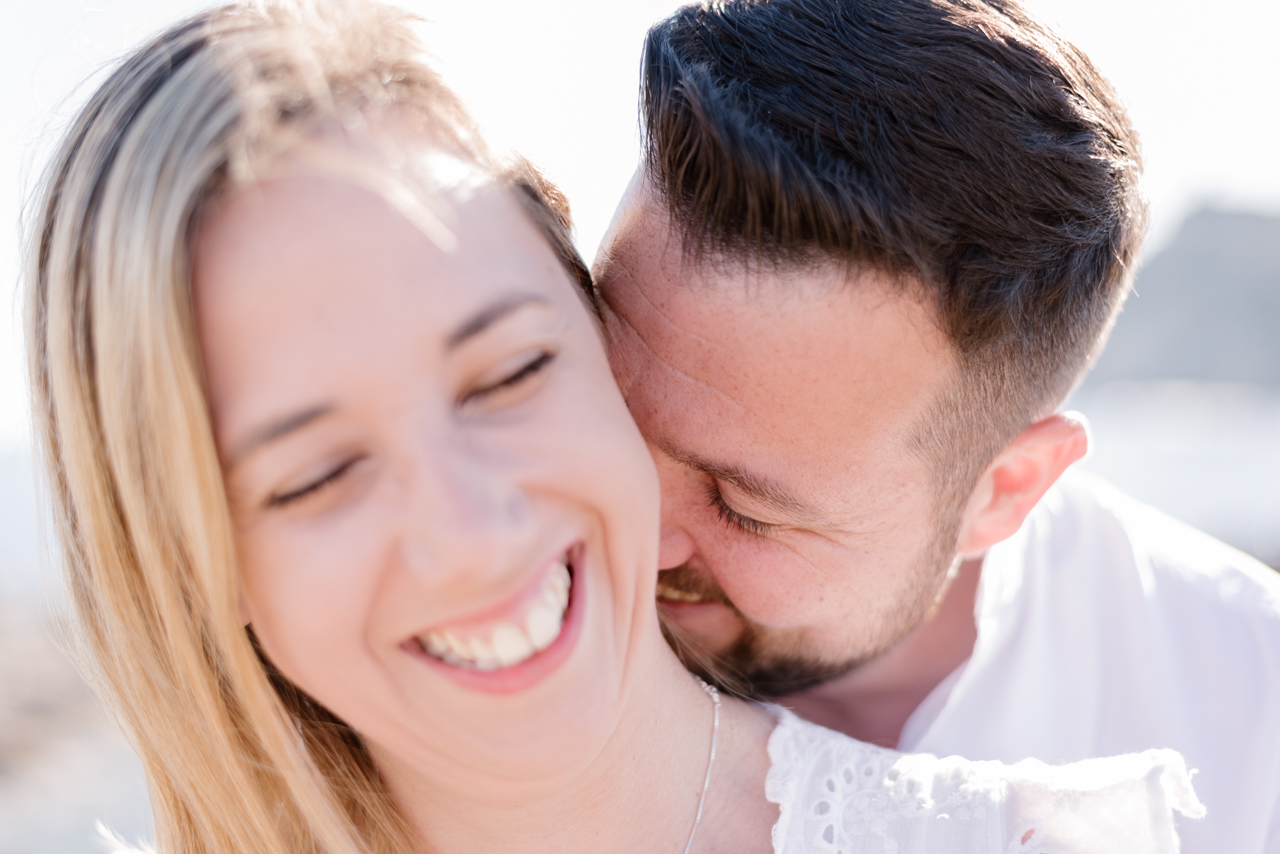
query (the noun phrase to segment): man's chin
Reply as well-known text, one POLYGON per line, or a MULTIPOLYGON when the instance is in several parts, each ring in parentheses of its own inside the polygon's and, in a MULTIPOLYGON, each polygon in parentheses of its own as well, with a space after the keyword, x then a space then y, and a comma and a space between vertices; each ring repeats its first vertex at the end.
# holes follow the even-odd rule
POLYGON ((720 602, 708 601, 677 601, 659 598, 658 605, 662 615, 700 648, 714 655, 720 655, 729 651, 743 634, 746 625, 740 616, 730 607, 720 602))
POLYGON ((777 639, 767 638, 768 632, 744 619, 732 606, 713 601, 677 601, 660 597, 657 601, 668 640, 688 669, 731 693, 750 698, 768 700, 808 688, 844 674, 861 662, 855 660, 834 664, 798 653, 793 642, 777 644, 777 639))
POLYGON ((740 679, 747 687, 751 697, 762 700, 774 700, 803 691, 845 675, 862 664, 861 660, 849 661, 836 664, 798 657, 764 662, 751 658, 744 658, 726 665, 741 674, 740 679))

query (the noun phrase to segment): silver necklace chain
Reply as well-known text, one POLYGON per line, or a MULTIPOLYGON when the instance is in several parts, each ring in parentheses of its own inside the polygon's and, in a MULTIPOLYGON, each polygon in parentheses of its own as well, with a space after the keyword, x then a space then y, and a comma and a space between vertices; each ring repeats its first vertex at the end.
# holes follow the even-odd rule
POLYGON ((721 701, 718 689, 699 678, 698 681, 713 703, 713 725, 710 751, 703 785, 693 825, 683 854, 689 854, 702 816, 711 777, 712 769, 716 757, 721 701))

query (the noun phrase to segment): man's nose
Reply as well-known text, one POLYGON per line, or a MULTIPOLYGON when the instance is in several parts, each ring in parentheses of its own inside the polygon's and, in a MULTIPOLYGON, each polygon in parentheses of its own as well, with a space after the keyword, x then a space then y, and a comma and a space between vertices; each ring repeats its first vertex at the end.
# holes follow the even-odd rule
POLYGON ((686 564, 693 556, 696 550, 694 539, 681 526, 668 523, 664 517, 660 535, 659 564, 659 570, 671 569, 686 564))
POLYGON ((661 521, 659 551, 659 569, 669 569, 684 565, 693 557, 697 550, 696 542, 687 525, 692 510, 700 500, 698 475, 658 451, 654 456, 658 472, 661 494, 661 521))

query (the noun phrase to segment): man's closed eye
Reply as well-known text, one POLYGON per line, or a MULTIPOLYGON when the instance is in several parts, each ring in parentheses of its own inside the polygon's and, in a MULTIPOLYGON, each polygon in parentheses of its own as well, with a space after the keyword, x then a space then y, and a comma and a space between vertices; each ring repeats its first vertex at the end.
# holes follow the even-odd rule
POLYGON ((715 510, 720 521, 731 529, 753 536, 764 537, 779 526, 749 517, 732 508, 725 500, 718 485, 713 481, 707 489, 708 505, 715 510))

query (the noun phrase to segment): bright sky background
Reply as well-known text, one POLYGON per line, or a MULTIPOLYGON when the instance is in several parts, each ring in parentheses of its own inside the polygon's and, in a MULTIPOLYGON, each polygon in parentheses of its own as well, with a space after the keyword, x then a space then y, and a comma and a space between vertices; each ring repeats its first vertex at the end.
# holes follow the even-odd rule
MULTIPOLYGON (((1027 4, 1088 53, 1118 88, 1144 138, 1148 192, 1154 210, 1151 246, 1160 246, 1188 210, 1206 203, 1280 213, 1280 169, 1273 163, 1280 135, 1280 3, 1275 0, 1218 0, 1214 4, 1176 0, 1026 0, 1027 4)), ((634 167, 637 153, 636 104, 639 47, 646 27, 676 7, 673 0, 521 0, 412 0, 403 4, 432 21, 428 36, 448 81, 463 96, 494 141, 520 150, 560 184, 574 205, 580 248, 589 261, 634 167)), ((82 83, 146 35, 206 3, 187 0, 6 0, 5 25, 0 40, 0 247, 0 449, 26 443, 28 435, 17 294, 19 210, 61 128, 85 93, 82 83)))

